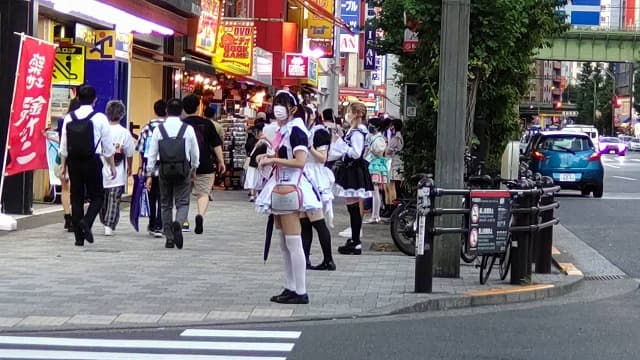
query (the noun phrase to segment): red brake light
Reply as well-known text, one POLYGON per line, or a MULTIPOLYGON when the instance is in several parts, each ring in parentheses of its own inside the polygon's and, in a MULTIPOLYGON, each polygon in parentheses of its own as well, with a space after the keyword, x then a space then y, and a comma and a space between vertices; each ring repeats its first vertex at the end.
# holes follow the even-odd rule
POLYGON ((543 161, 547 160, 546 159, 545 155, 540 152, 541 151, 536 150, 532 152, 532 158, 536 160, 543 161))
POLYGON ((588 160, 591 161, 596 161, 600 160, 601 156, 601 154, 600 153, 596 151, 590 155, 588 160))

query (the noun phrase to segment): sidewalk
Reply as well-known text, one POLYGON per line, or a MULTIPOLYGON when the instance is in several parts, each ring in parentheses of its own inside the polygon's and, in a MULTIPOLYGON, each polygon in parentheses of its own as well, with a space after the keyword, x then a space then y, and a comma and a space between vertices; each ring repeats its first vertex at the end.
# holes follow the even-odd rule
MULTIPOLYGON (((361 256, 334 255, 338 270, 334 272, 308 272, 307 282, 310 305, 282 305, 269 302, 269 297, 282 290, 282 260, 276 236, 267 264, 262 261, 266 218, 255 213, 244 192, 217 191, 215 203, 205 218, 205 234, 186 233, 184 250, 164 249, 164 239, 153 239, 144 232, 136 233, 128 222, 128 212, 122 212, 120 226, 113 237, 102 237, 102 226, 98 221, 94 227, 95 243, 79 247, 73 246, 73 235, 62 231, 62 223, 11 233, 0 237, 3 247, 0 271, 0 331, 52 328, 83 328, 238 322, 276 320, 313 319, 375 315, 534 300, 564 294, 574 289, 583 280, 581 275, 566 276, 556 270, 550 275, 535 276, 535 286, 515 287, 500 281, 495 267, 487 286, 478 284, 478 269, 463 265, 460 279, 434 279, 434 294, 414 294, 414 259, 397 252, 379 252, 370 250, 373 240, 378 244, 391 242, 387 225, 371 225, 364 228, 365 250, 361 256)), ((347 215, 338 201, 335 206, 337 214, 333 248, 344 242, 336 234, 347 226, 347 215)), ((318 242, 314 239, 312 262, 317 264, 321 257, 318 242)), ((141 228, 146 229, 146 219, 141 219, 141 228)), ((192 207, 191 222, 195 214, 192 207)))

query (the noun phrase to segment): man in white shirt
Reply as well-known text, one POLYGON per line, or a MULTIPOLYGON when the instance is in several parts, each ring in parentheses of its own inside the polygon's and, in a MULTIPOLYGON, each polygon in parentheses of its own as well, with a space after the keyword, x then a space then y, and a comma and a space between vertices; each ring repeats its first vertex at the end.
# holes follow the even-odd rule
MULTIPOLYGON (((173 99, 167 102, 167 118, 164 123, 154 129, 148 153, 147 174, 152 173, 160 153, 160 168, 159 177, 162 214, 162 221, 166 238, 165 248, 172 248, 176 246, 180 250, 183 244, 182 225, 187 219, 190 199, 191 181, 195 179, 196 171, 199 165, 199 152, 197 139, 194 129, 180 119, 183 108, 181 99, 173 99), (166 159, 162 158, 160 146, 160 141, 165 139, 162 134, 163 129, 168 137, 178 139, 178 135, 183 131, 185 158, 189 165, 188 175, 181 179, 169 178, 164 170, 169 164, 166 159), (173 208, 175 202, 176 215, 173 219, 173 208)), ((148 176, 146 186, 150 189, 152 180, 148 176)))
POLYGON ((78 96, 81 106, 76 110, 68 114, 64 119, 60 144, 60 152, 62 173, 61 178, 69 176, 71 187, 72 219, 76 246, 84 246, 84 240, 90 243, 94 241, 91 229, 95 219, 101 209, 104 198, 102 171, 103 165, 100 155, 104 157, 110 168, 110 174, 112 179, 116 177, 116 169, 113 158, 115 152, 110 133, 110 126, 105 115, 94 110, 93 106, 97 98, 95 88, 89 85, 84 85, 78 91, 78 96), (85 194, 89 201, 89 206, 85 215, 84 210, 85 194))

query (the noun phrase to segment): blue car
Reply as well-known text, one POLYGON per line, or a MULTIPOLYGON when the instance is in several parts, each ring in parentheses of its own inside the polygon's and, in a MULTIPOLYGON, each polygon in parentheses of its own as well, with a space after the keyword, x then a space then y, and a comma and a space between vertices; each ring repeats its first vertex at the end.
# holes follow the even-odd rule
POLYGON ((554 182, 563 189, 580 190, 584 196, 593 193, 594 197, 599 198, 603 197, 603 189, 604 169, 602 164, 600 151, 596 149, 588 135, 574 132, 556 131, 546 131, 535 134, 525 151, 524 158, 528 163, 531 170, 553 178, 554 182))

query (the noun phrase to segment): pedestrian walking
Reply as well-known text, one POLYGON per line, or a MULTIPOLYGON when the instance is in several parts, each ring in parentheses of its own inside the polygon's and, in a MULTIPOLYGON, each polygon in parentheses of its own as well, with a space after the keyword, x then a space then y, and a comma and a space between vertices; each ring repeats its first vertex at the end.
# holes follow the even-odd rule
POLYGON ((145 125, 140 134, 140 137, 136 145, 136 150, 140 155, 140 166, 138 170, 138 175, 147 178, 151 178, 151 186, 148 187, 149 209, 150 209, 149 220, 147 230, 150 236, 158 238, 163 237, 163 227, 161 209, 160 189, 159 180, 159 164, 156 157, 156 164, 154 168, 151 172, 147 172, 149 152, 152 135, 157 126, 165 122, 167 104, 164 100, 160 99, 154 103, 154 108, 155 118, 151 119, 149 123, 145 125))
POLYGON ((307 108, 307 127, 309 131, 309 151, 304 170, 304 174, 309 180, 322 201, 323 209, 306 213, 300 219, 302 231, 301 233, 306 260, 307 268, 313 270, 323 270, 336 271, 336 266, 332 256, 331 241, 331 235, 327 223, 332 224, 333 213, 332 202, 334 198, 333 187, 335 179, 331 170, 325 166, 330 145, 332 139, 331 134, 322 120, 313 109, 307 108), (310 253, 314 228, 317 232, 323 255, 323 260, 319 265, 313 266, 310 261, 310 253))
POLYGON ((113 158, 114 150, 109 123, 105 115, 93 109, 97 97, 95 88, 89 85, 79 87, 78 96, 81 107, 67 115, 64 120, 60 145, 61 166, 62 170, 61 177, 69 177, 71 185, 70 191, 72 210, 72 220, 76 246, 83 246, 85 240, 91 244, 95 241, 91 230, 96 217, 101 209, 104 198, 103 177, 102 173, 103 163, 100 156, 104 157, 109 168, 110 179, 115 179, 117 173, 113 158), (85 215, 84 208, 85 198, 89 198, 89 206, 85 215))
POLYGON ((339 253, 343 254, 360 255, 362 250, 361 240, 362 216, 360 209, 360 200, 372 197, 373 184, 368 169, 368 164, 364 158, 365 146, 365 141, 369 131, 363 124, 366 114, 366 106, 358 101, 349 105, 346 112, 344 121, 349 128, 343 138, 337 139, 330 149, 330 159, 339 160, 334 166, 334 170, 336 181, 336 195, 345 199, 350 219, 350 237, 343 246, 338 247, 339 253))
MULTIPOLYGON (((217 119, 216 109, 211 104, 206 107, 203 113, 204 117, 210 120, 214 125, 217 133, 222 141, 224 140, 224 129, 221 123, 217 119)), ((220 179, 215 179, 210 191, 209 196, 209 200, 212 201, 214 200, 214 192, 216 184, 221 182, 224 177, 224 173, 221 173, 217 168, 217 163, 216 165, 216 173, 220 175, 220 179)))
MULTIPOLYGON (((132 173, 132 162, 135 148, 131 134, 127 129, 120 124, 126 113, 125 104, 118 100, 109 101, 106 107, 106 115, 109 120, 111 137, 115 151, 113 158, 116 168, 117 176, 113 179, 109 178, 108 173, 105 174, 105 167, 103 167, 103 183, 105 198, 100 214, 100 220, 104 227, 104 236, 112 236, 119 221, 120 215, 120 204, 127 180, 132 173)), ((104 165, 107 165, 106 160, 103 156, 104 165)))
POLYGON ((383 131, 383 120, 379 118, 372 118, 368 120, 368 130, 370 134, 367 140, 367 149, 365 159, 368 163, 368 169, 371 176, 371 180, 373 184, 373 197, 371 214, 370 218, 363 222, 368 224, 380 222, 380 211, 382 204, 381 196, 380 192, 388 182, 389 176, 389 172, 385 155, 387 144, 383 131))
POLYGON ((390 209, 386 212, 390 216, 395 207, 395 202, 397 198, 397 192, 401 185, 404 178, 404 169, 402 157, 402 152, 404 148, 404 142, 402 133, 403 123, 401 119, 393 119, 390 127, 391 137, 386 152, 387 157, 391 159, 391 162, 389 170, 390 176, 390 183, 387 188, 387 207, 390 209))
MULTIPOLYGON (((170 248, 176 247, 181 250, 183 243, 182 224, 187 220, 190 200, 191 181, 195 179, 196 173, 199 163, 199 153, 197 140, 195 132, 191 126, 185 123, 180 119, 183 109, 183 105, 181 99, 171 99, 167 104, 167 118, 164 123, 158 125, 153 132, 148 154, 147 173, 152 173, 158 162, 160 194, 162 214, 162 221, 166 238, 165 247, 170 248), (176 210, 175 219, 173 215, 174 204, 176 210)), ((152 177, 147 177, 146 185, 148 189, 152 187, 152 177)))
POLYGON ((275 154, 260 155, 258 159, 260 166, 272 165, 274 169, 271 176, 260 194, 256 199, 256 208, 259 212, 274 215, 274 221, 276 228, 280 229, 280 246, 284 257, 285 271, 285 289, 279 294, 272 297, 270 301, 287 304, 307 304, 309 300, 306 289, 306 265, 301 236, 300 216, 304 213, 322 210, 322 203, 316 195, 310 182, 304 175, 303 171, 309 151, 308 147, 310 134, 301 118, 293 117, 298 109, 299 101, 294 94, 286 90, 277 91, 274 101, 274 114, 281 127, 278 131, 273 143, 275 154))
MULTIPOLYGON (((201 100, 199 96, 192 94, 184 97, 183 102, 184 111, 187 116, 182 120, 194 129, 197 139, 200 157, 200 161, 193 184, 193 194, 197 200, 197 207, 198 213, 195 218, 195 234, 203 234, 203 219, 210 202, 209 195, 215 181, 215 177, 216 171, 222 173, 226 172, 222 149, 222 141, 217 132, 213 123, 209 120, 198 115, 201 103, 201 100)), ((188 229, 188 224, 183 224, 183 229, 188 229)))
POLYGON ((271 147, 270 143, 265 139, 263 131, 264 123, 255 125, 254 130, 256 134, 256 142, 251 150, 248 154, 249 161, 245 176, 244 189, 249 191, 249 201, 254 203, 257 192, 262 189, 264 181, 264 177, 259 168, 258 167, 257 157, 266 153, 271 147))

